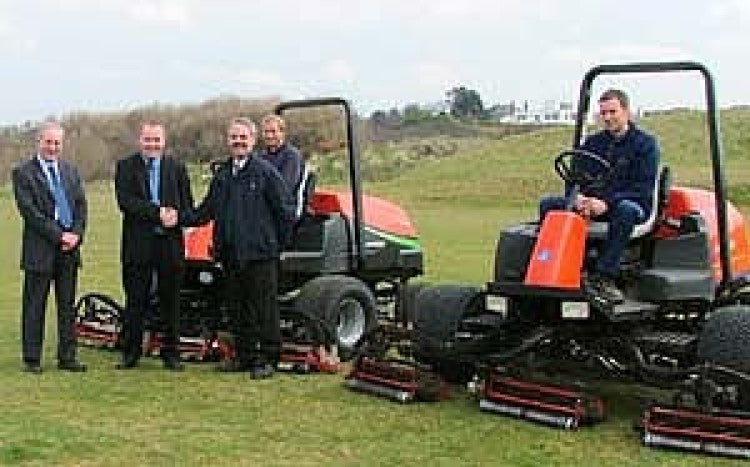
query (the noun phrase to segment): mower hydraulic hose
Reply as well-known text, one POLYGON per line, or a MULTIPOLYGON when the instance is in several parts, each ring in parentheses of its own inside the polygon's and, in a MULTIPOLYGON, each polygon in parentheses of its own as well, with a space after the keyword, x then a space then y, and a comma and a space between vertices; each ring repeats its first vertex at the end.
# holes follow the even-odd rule
POLYGON ((696 374, 701 374, 706 371, 721 374, 741 381, 744 383, 750 383, 750 376, 746 373, 727 367, 710 363, 705 363, 682 369, 672 369, 661 367, 647 363, 640 348, 634 345, 632 347, 639 369, 651 374, 651 376, 663 377, 676 379, 683 378, 696 374))

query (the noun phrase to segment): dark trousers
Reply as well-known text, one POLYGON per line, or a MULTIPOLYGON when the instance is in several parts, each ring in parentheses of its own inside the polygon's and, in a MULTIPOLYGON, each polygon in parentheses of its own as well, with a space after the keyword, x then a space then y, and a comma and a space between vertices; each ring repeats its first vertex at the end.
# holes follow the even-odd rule
POLYGON ((243 365, 250 365, 266 363, 275 364, 279 361, 281 343, 279 307, 277 300, 278 268, 278 260, 264 260, 262 261, 252 261, 242 266, 229 267, 227 288, 230 302, 232 325, 238 361, 243 365))
POLYGON ((78 267, 72 255, 64 252, 58 252, 54 264, 54 270, 50 272, 25 271, 23 289, 22 322, 22 351, 24 363, 37 364, 41 362, 46 306, 51 283, 54 283, 58 325, 58 340, 57 357, 60 362, 73 362, 76 358, 75 315, 73 307, 77 281, 78 267))
POLYGON ((182 263, 175 261, 166 237, 159 237, 153 243, 152 260, 148 263, 128 263, 123 266, 122 279, 126 297, 126 305, 121 336, 124 359, 136 359, 141 357, 144 331, 144 320, 151 306, 152 297, 154 293, 158 294, 160 319, 163 325, 163 340, 160 352, 163 358, 178 358, 179 328, 179 292, 184 272, 182 263))
MULTIPOLYGON (((621 200, 613 206, 608 206, 607 213, 593 220, 608 222, 607 238, 601 247, 597 261, 594 267, 596 272, 609 277, 616 277, 619 273, 619 268, 622 254, 629 240, 635 226, 646 219, 645 212, 641 206, 631 200, 621 200)), ((547 197, 540 202, 540 219, 543 219, 547 212, 551 210, 561 210, 565 208, 565 198, 559 197, 547 197)))

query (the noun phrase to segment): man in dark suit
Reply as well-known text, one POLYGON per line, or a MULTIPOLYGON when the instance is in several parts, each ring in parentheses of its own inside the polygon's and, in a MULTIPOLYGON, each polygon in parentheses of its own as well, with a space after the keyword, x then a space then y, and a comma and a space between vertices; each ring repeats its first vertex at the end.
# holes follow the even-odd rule
POLYGON ((294 203, 286 184, 279 173, 271 164, 252 152, 256 139, 256 126, 252 121, 239 117, 230 123, 227 137, 231 157, 220 165, 211 183, 206 197, 194 213, 184 213, 181 220, 186 225, 195 225, 214 219, 214 240, 216 255, 227 271, 227 289, 232 315, 233 333, 235 337, 236 359, 221 368, 225 371, 250 371, 252 377, 258 379, 272 377, 280 355, 281 342, 279 309, 277 300, 278 286, 279 257, 295 219, 294 203))
POLYGON ((184 249, 182 232, 177 223, 175 211, 192 210, 193 199, 185 165, 177 159, 163 155, 166 140, 164 126, 157 122, 146 122, 141 125, 139 140, 140 151, 119 161, 116 166, 115 187, 117 202, 122 214, 122 230, 121 249, 122 279, 126 297, 126 305, 121 338, 123 354, 118 369, 129 369, 137 366, 142 353, 144 318, 150 304, 150 298, 155 278, 163 329, 163 339, 160 353, 166 369, 178 371, 182 369, 179 353, 179 293, 184 267, 184 249))
POLYGON ((54 281, 58 323, 58 367, 63 370, 82 373, 87 367, 76 359, 75 318, 73 304, 76 291, 77 275, 80 264, 80 245, 85 231, 87 216, 87 205, 83 186, 76 168, 70 163, 61 159, 64 131, 58 123, 49 122, 44 124, 38 133, 36 154, 13 170, 12 177, 15 198, 23 223, 21 267, 24 271, 22 317, 22 352, 25 371, 36 374, 41 373, 41 363, 46 304, 50 286, 54 281))

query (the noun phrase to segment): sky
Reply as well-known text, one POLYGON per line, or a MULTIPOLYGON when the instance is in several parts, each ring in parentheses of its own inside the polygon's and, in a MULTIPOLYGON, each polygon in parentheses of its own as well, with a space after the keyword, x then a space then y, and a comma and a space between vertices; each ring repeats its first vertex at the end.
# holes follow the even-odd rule
MULTIPOLYGON (((150 103, 195 103, 222 96, 299 98, 329 96, 347 97, 363 113, 413 103, 439 102, 454 85, 477 90, 486 105, 515 101, 576 100, 581 76, 595 64, 664 60, 693 60, 705 63, 715 77, 720 105, 750 104, 750 0, 558 0, 251 0, 0 0, 0 124, 14 124, 77 111, 122 111, 150 103)), ((648 78, 618 77, 597 81, 597 87, 617 86, 626 89, 639 109, 700 105, 703 90, 696 74, 680 74, 648 78)))

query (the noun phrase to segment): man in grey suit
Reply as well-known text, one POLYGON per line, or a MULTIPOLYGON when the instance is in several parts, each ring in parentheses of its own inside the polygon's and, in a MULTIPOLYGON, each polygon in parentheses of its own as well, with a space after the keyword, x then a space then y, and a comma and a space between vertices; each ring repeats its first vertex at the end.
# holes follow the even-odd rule
POLYGON ((24 271, 22 314, 22 353, 25 371, 36 374, 41 373, 42 349, 46 305, 51 283, 54 282, 58 324, 58 343, 57 356, 59 369, 74 372, 85 372, 87 367, 76 358, 75 317, 73 306, 80 263, 80 246, 86 226, 87 206, 83 185, 76 168, 70 163, 60 158, 63 144, 64 131, 60 124, 53 122, 43 124, 37 135, 37 153, 14 169, 12 175, 15 200, 23 222, 21 267, 24 271))

